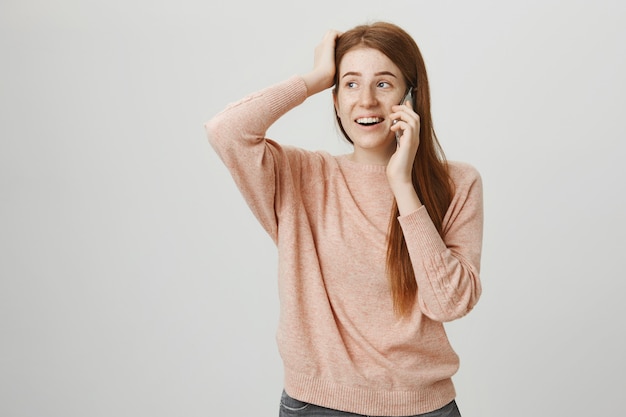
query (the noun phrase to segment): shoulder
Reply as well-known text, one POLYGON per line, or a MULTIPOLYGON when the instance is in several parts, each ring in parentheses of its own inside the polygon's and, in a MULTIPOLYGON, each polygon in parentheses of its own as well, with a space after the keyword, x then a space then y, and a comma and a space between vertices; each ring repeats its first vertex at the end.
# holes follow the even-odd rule
POLYGON ((444 230, 447 236, 455 230, 454 224, 464 225, 471 219, 477 220, 474 225, 482 227, 483 205, 483 189, 481 176, 478 170, 472 165, 466 162, 454 161, 448 161, 448 167, 451 179, 454 187, 452 199, 444 220, 444 230), (459 219, 464 219, 459 223, 457 223, 459 219))
POLYGON ((458 185, 465 183, 481 182, 482 178, 478 170, 472 165, 466 162, 458 161, 448 161, 448 167, 449 173, 453 182, 458 185))
POLYGON ((305 149, 298 147, 287 146, 283 147, 288 160, 285 173, 294 184, 299 184, 300 189, 308 196, 319 195, 320 190, 327 186, 329 179, 336 176, 337 171, 339 170, 337 162, 331 154, 325 151, 314 151, 305 149))
POLYGON ((455 196, 467 195, 476 192, 482 195, 482 178, 480 172, 472 165, 466 162, 458 161, 448 161, 448 168, 451 179, 454 185, 454 192, 455 196))
POLYGON ((288 145, 283 145, 282 148, 289 161, 292 166, 299 166, 302 170, 313 171, 320 171, 318 170, 326 171, 332 169, 337 166, 336 158, 329 153, 325 151, 318 150, 314 151, 305 149, 299 147, 288 145))

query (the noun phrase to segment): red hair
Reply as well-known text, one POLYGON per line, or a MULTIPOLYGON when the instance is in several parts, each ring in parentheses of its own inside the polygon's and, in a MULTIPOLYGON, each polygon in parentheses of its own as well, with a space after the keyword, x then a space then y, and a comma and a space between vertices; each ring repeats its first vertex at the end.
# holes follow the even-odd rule
MULTIPOLYGON (((358 47, 373 48, 385 54, 401 71, 408 86, 413 86, 413 108, 420 117, 420 141, 412 171, 413 186, 420 200, 424 205, 438 232, 443 238, 443 219, 452 199, 453 187, 444 153, 438 141, 433 128, 430 105, 430 93, 425 64, 417 44, 408 33, 396 25, 385 22, 378 22, 359 26, 345 32, 336 40, 335 61, 337 70, 335 74, 335 95, 338 82, 338 69, 342 59, 349 50, 358 47)), ((399 316, 411 314, 417 293, 417 284, 405 240, 398 219, 399 213, 397 205, 394 201, 389 224, 387 250, 386 267, 393 299, 394 309, 399 316)), ((346 139, 351 142, 337 115, 339 127, 346 139)))

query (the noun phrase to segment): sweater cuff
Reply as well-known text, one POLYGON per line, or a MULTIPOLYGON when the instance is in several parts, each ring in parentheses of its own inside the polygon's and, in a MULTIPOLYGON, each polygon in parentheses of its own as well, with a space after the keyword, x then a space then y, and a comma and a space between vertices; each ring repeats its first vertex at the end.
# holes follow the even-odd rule
POLYGON ((304 102, 307 97, 307 90, 306 85, 301 76, 295 75, 279 83, 265 91, 266 97, 268 101, 270 113, 273 118, 278 118, 293 108, 304 102))
POLYGON ((422 248, 429 248, 432 254, 444 252, 448 248, 439 234, 424 205, 415 211, 407 215, 397 217, 402 229, 408 244, 412 240, 417 239, 423 243, 422 248))

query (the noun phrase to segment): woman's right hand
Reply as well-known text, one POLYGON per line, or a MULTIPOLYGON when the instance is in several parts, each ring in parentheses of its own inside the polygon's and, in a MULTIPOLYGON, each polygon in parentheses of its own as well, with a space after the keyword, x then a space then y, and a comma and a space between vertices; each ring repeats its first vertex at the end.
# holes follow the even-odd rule
POLYGON ((337 38, 341 35, 341 32, 334 30, 329 30, 324 36, 322 40, 315 49, 314 62, 314 67, 312 71, 302 76, 307 87, 308 96, 315 94, 333 86, 335 73, 335 46, 337 38))

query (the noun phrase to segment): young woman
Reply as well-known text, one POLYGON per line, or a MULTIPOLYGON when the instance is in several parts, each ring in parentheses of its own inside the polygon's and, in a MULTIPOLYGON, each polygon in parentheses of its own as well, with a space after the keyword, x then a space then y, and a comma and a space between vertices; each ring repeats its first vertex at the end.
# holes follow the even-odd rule
POLYGON ((422 56, 413 39, 402 29, 390 23, 380 22, 354 28, 344 33, 329 31, 316 49, 314 70, 302 76, 296 76, 249 96, 223 110, 206 125, 210 142, 230 171, 254 214, 277 245, 279 260, 279 293, 281 305, 277 339, 284 366, 284 387, 280 416, 415 416, 458 416, 452 379, 460 363, 448 340, 442 323, 464 316, 473 308, 482 292, 479 277, 483 222, 482 187, 479 173, 467 163, 446 162, 432 128, 428 80, 422 56), (354 149, 350 154, 336 156, 280 144, 265 137, 266 130, 285 113, 303 102, 307 97, 333 87, 333 101, 339 127, 354 149))

